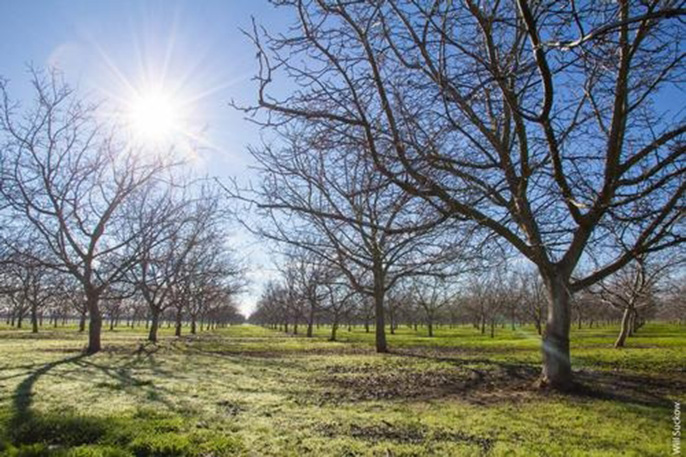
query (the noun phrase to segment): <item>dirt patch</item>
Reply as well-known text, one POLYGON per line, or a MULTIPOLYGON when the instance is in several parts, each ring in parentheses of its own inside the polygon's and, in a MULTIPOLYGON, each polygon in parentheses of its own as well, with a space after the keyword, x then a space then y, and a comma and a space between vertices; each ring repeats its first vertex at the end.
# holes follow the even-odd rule
POLYGON ((217 405, 226 415, 234 417, 241 413, 245 411, 245 407, 239 403, 228 400, 224 400, 217 402, 217 405))
POLYGON ((351 424, 347 426, 334 422, 322 424, 316 427, 317 432, 327 437, 346 436, 375 443, 383 441, 391 441, 399 443, 416 444, 439 441, 445 441, 475 444, 482 448, 483 452, 488 452, 494 443, 492 438, 478 436, 459 431, 445 430, 430 430, 421 424, 403 425, 383 421, 377 424, 365 425, 351 424))
POLYGON ((533 385, 538 373, 536 368, 524 365, 494 365, 486 369, 476 369, 466 366, 443 368, 411 368, 380 366, 369 364, 355 366, 329 366, 325 374, 319 377, 318 381, 323 388, 318 397, 323 403, 334 402, 377 400, 430 399, 450 396, 458 396, 463 400, 480 404, 504 400, 515 401, 527 398, 534 392, 533 385))

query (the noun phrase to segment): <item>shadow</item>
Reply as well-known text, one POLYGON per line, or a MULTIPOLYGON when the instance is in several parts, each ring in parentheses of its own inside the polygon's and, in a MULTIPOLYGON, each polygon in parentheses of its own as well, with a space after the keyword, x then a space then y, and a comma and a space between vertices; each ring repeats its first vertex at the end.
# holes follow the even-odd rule
MULTIPOLYGON (((12 397, 13 414, 8 423, 10 432, 21 429, 23 425, 28 423, 37 418, 32 410, 35 384, 43 377, 50 374, 54 369, 61 366, 71 365, 75 368, 55 375, 62 378, 70 377, 70 373, 87 373, 93 370, 99 371, 115 382, 112 387, 118 390, 134 388, 141 390, 148 400, 160 402, 172 410, 174 405, 160 396, 160 391, 166 391, 150 381, 145 381, 137 378, 130 372, 137 367, 147 366, 155 376, 172 377, 173 373, 160 368, 154 356, 158 348, 139 347, 134 353, 129 352, 130 356, 123 359, 123 363, 110 365, 102 364, 90 359, 92 355, 83 353, 47 363, 34 370, 18 384, 12 397)), ((20 367, 25 369, 35 368, 35 364, 20 367)), ((13 377, 23 376, 24 374, 12 376, 13 377)), ((101 356, 107 354, 103 352, 101 356)))
POLYGON ((686 390, 686 382, 679 379, 667 378, 646 375, 582 370, 575 373, 575 387, 569 394, 573 396, 605 400, 610 400, 627 404, 656 407, 672 408, 673 399, 669 397, 677 396, 686 390))
POLYGON ((15 390, 13 398, 14 414, 10 422, 10 427, 16 428, 25 422, 31 419, 31 408, 33 392, 33 388, 36 382, 43 376, 47 374, 56 367, 63 365, 77 362, 86 357, 85 352, 76 356, 68 357, 63 359, 48 363, 44 365, 32 373, 19 384, 15 390))
POLYGON ((453 394, 457 393, 467 399, 475 399, 508 400, 510 396, 515 397, 527 393, 535 395, 562 395, 572 398, 609 400, 625 404, 655 407, 670 407, 673 403, 671 396, 678 395, 686 389, 686 382, 675 378, 635 373, 623 373, 583 369, 574 372, 574 385, 569 391, 561 392, 541 388, 536 385, 540 375, 540 364, 533 364, 501 362, 486 358, 464 358, 457 356, 436 355, 409 349, 401 349, 390 352, 396 356, 417 358, 446 363, 471 372, 470 381, 462 384, 453 394))

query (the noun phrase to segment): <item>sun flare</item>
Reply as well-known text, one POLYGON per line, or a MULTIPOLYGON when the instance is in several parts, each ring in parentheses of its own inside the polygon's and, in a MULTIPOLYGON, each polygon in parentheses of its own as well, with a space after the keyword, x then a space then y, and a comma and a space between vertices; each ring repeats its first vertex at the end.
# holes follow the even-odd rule
POLYGON ((152 142, 158 142, 170 139, 180 127, 180 116, 179 107, 172 96, 160 90, 151 90, 151 91, 139 94, 131 101, 128 116, 130 125, 134 134, 142 140, 152 142))

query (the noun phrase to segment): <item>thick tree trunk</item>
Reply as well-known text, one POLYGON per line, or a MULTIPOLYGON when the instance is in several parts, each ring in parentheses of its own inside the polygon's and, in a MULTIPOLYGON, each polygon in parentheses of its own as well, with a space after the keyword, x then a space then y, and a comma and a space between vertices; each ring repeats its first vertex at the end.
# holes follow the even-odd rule
POLYGON ((306 337, 311 338, 313 335, 313 328, 314 320, 315 308, 314 306, 310 306, 310 310, 308 318, 308 322, 307 326, 306 337))
POLYGON ((573 378, 571 367, 569 334, 570 334, 571 317, 570 296, 567 282, 559 273, 546 279, 546 286, 549 294, 548 317, 542 343, 543 366, 540 386, 548 386, 560 390, 566 390, 572 386, 573 378))
POLYGON ((157 336, 159 325, 159 311, 156 309, 151 309, 151 322, 149 330, 148 341, 155 343, 159 340, 157 336))
POLYGON ((616 341, 615 340, 614 348, 620 348, 625 346, 626 339, 629 335, 630 329, 630 323, 632 312, 631 308, 626 308, 623 314, 620 326, 620 332, 616 341))
POLYGON ((196 318, 193 316, 192 315, 191 322, 191 326, 190 333, 195 335, 197 330, 196 327, 196 318))
POLYGON ((89 340, 87 350, 87 354, 93 354, 101 350, 101 339, 102 317, 99 308, 99 296, 95 295, 96 296, 87 297, 87 306, 90 318, 89 327, 89 340))
POLYGON ((31 315, 32 333, 38 333, 38 321, 37 308, 35 304, 31 306, 31 315))
POLYGON ((86 311, 83 311, 80 316, 79 325, 79 332, 83 332, 85 331, 86 317, 86 311))
POLYGON ((338 321, 335 317, 332 325, 331 334, 329 341, 336 341, 336 335, 338 327, 338 321))
POLYGON ((177 310, 175 318, 175 336, 177 337, 181 337, 182 327, 181 315, 181 311, 177 310))
POLYGON ((384 282, 382 273, 375 273, 374 278, 374 294, 375 316, 375 321, 376 325, 375 334, 376 352, 380 353, 384 353, 388 352, 385 330, 384 302, 385 294, 384 282))
POLYGON ((434 336, 433 329, 433 323, 430 319, 427 324, 428 330, 428 335, 429 337, 433 337, 434 336))

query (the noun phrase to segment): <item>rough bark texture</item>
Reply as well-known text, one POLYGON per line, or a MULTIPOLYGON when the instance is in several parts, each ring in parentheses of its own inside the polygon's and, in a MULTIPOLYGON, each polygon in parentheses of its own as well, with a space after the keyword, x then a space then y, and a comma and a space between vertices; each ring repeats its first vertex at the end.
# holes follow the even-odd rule
POLYGON ((384 303, 384 296, 383 292, 376 291, 374 299, 375 303, 375 324, 376 322, 375 332, 376 352, 381 353, 386 353, 388 350, 385 332, 384 303))
POLYGON ((560 390, 566 390, 572 386, 573 377, 571 368, 569 335, 571 322, 571 316, 570 297, 567 285, 563 278, 554 275, 546 281, 549 295, 548 312, 548 317, 543 337, 542 351, 543 359, 543 365, 541 381, 541 386, 554 388, 560 390))
POLYGON ((99 309, 98 296, 87 297, 87 305, 90 317, 89 330, 89 341, 87 349, 87 354, 92 354, 101 351, 101 339, 102 317, 99 309))
POLYGON ((157 310, 153 310, 151 314, 151 324, 149 330, 148 341, 155 343, 157 342, 157 334, 159 326, 159 313, 157 310))
POLYGON ((632 314, 630 309, 626 308, 623 314, 621 322, 620 332, 616 341, 615 342, 614 347, 617 348, 624 347, 626 339, 629 335, 630 327, 631 314, 632 314))

